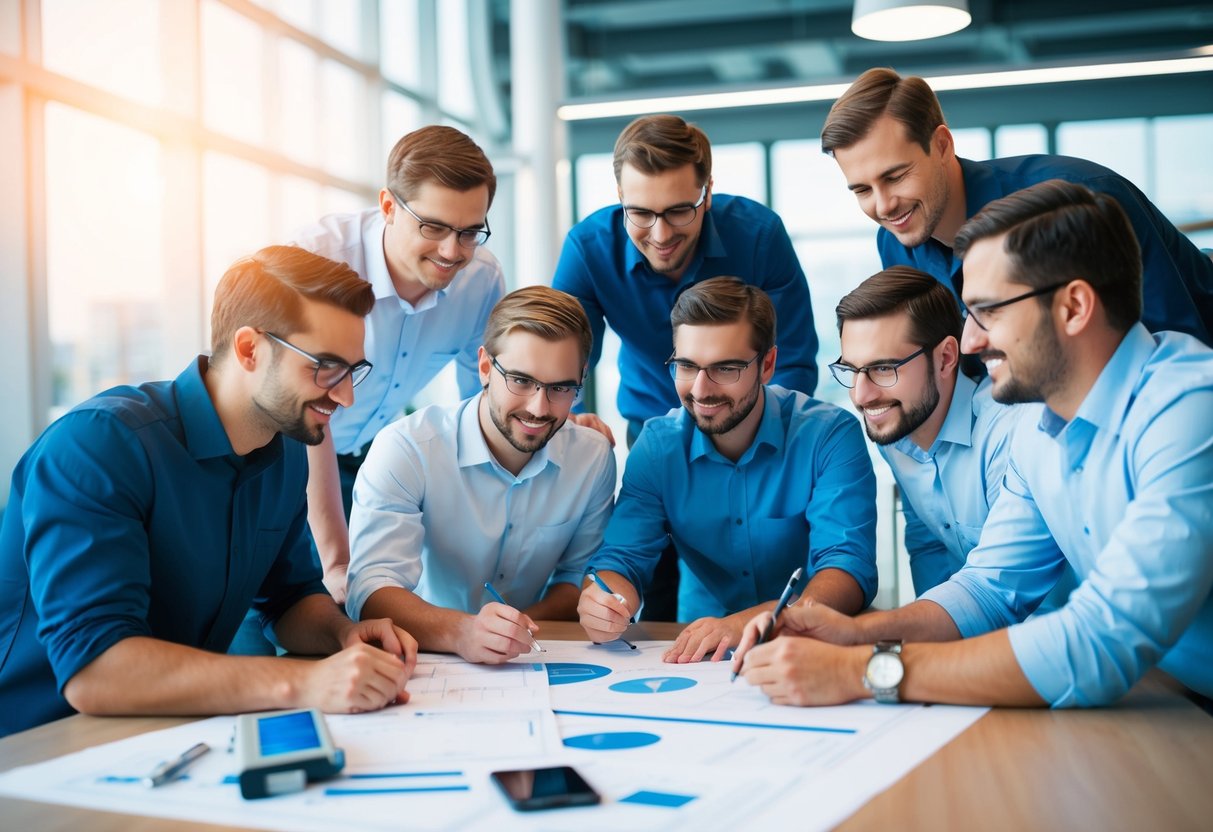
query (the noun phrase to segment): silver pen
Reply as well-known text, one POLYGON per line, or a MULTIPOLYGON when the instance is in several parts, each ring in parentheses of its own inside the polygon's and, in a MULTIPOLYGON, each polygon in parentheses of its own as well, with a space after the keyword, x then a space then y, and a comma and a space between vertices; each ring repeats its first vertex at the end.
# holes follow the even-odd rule
POLYGON ((208 752, 211 748, 208 744, 200 742, 191 747, 176 758, 164 761, 155 767, 143 780, 144 785, 150 788, 162 785, 173 779, 196 760, 208 752))

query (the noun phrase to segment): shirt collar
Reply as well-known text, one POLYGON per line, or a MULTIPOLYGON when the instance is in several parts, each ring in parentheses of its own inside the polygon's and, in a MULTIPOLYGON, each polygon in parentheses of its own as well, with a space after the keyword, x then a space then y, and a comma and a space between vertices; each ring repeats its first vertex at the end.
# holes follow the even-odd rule
POLYGON ((716 450, 710 438, 695 425, 690 413, 684 407, 680 417, 690 422, 692 429, 688 461, 693 462, 698 458, 706 456, 716 461, 740 466, 748 463, 753 457, 760 446, 767 446, 778 452, 784 447, 785 437, 780 403, 776 397, 770 394, 770 388, 764 384, 762 391, 763 401, 763 411, 758 430, 750 446, 735 463, 727 459, 716 450))
POLYGON ((929 449, 923 450, 908 434, 892 444, 893 448, 921 463, 925 463, 934 457, 945 442, 964 447, 970 447, 972 443, 973 420, 972 401, 977 384, 963 373, 958 372, 952 396, 945 419, 935 440, 929 449))
POLYGON ((199 460, 225 456, 234 454, 234 450, 219 417, 205 385, 204 374, 209 364, 208 356, 201 355, 182 372, 173 383, 174 395, 185 438, 185 444, 193 458, 199 460))
MULTIPOLYGON (((459 405, 462 409, 458 416, 458 434, 457 463, 460 468, 472 467, 487 464, 509 476, 514 477, 512 473, 505 469, 493 456, 481 429, 479 418, 480 401, 484 395, 483 391, 459 405)), ((532 454, 531 458, 515 478, 520 481, 528 479, 540 473, 550 463, 559 468, 559 463, 550 456, 550 440, 548 445, 532 454)))
POLYGON ((991 169, 984 164, 957 157, 960 164, 965 191, 966 217, 973 217, 991 202, 1004 196, 1003 190, 991 169))

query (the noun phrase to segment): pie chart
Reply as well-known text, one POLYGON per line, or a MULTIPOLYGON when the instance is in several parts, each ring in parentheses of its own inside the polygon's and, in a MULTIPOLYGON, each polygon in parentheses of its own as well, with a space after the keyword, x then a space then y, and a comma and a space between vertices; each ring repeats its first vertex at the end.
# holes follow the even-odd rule
POLYGON ((696 685, 696 680, 686 677, 665 676, 634 679, 619 682, 610 686, 610 690, 622 693, 637 694, 649 694, 666 693, 688 689, 696 685))
POLYGON ((558 663, 547 663, 545 666, 548 676, 549 685, 562 685, 588 681, 606 676, 611 672, 610 668, 600 665, 577 663, 558 663))
POLYGON ((661 738, 655 734, 644 732, 601 732, 568 737, 563 740, 563 744, 568 747, 589 750, 600 751, 639 748, 659 742, 661 738))

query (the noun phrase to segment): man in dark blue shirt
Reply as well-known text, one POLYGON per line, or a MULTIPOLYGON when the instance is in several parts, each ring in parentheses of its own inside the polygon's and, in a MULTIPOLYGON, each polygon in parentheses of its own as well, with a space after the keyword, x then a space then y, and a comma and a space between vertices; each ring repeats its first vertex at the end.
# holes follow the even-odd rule
POLYGON ((0 737, 79 711, 97 714, 201 714, 298 707, 347 712, 373 710, 401 699, 416 656, 416 641, 386 620, 352 623, 325 590, 305 536, 307 464, 304 445, 320 442, 333 411, 353 401, 353 387, 371 367, 363 358, 363 319, 374 303, 372 288, 346 266, 292 247, 270 247, 233 265, 217 287, 212 320, 212 357, 200 356, 174 381, 115 388, 86 401, 49 427, 22 458, 14 471, 10 499, 0 531, 0 737), (335 655, 317 662, 223 655, 251 603, 290 653, 335 655))
MULTIPOLYGON (((1085 160, 1062 156, 1034 155, 975 162, 958 158, 937 97, 921 77, 902 78, 890 69, 876 68, 863 73, 833 106, 822 130, 822 150, 834 157, 864 212, 881 226, 877 239, 883 266, 908 265, 932 275, 960 295, 963 275, 960 258, 953 255, 953 242, 960 227, 990 202, 1051 178, 1070 181, 1114 197, 1127 214, 1142 250, 1144 302, 1142 321, 1150 331, 1172 330, 1185 332, 1213 345, 1213 261, 1172 225, 1135 185, 1109 169, 1085 160)), ((1069 245, 1086 245, 1088 241, 1072 240, 1069 245)))
POLYGON ((599 361, 604 319, 621 338, 618 407, 629 423, 629 439, 633 442, 645 420, 679 407, 679 399, 664 364, 673 339, 669 316, 677 297, 690 286, 716 276, 733 276, 763 289, 773 301, 781 324, 780 364, 773 381, 811 396, 817 383, 816 337, 807 282, 783 223, 773 211, 747 198, 712 193, 710 144, 703 131, 674 115, 654 115, 635 120, 619 135, 614 152, 614 169, 621 203, 598 210, 568 232, 552 285, 579 298, 588 315, 595 339, 591 367, 599 361))

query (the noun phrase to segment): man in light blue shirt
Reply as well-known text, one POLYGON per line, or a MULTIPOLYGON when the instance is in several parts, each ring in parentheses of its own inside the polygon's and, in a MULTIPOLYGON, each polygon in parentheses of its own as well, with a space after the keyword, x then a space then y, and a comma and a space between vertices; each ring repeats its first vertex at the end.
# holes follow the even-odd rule
POLYGON ((993 202, 965 225, 956 240, 965 262, 964 301, 969 310, 961 348, 977 354, 988 369, 995 401, 1045 403, 1036 428, 1015 431, 1004 486, 965 568, 909 606, 848 621, 819 605, 795 607, 780 620, 784 633, 808 636, 746 652, 765 616, 751 622, 739 651, 747 680, 764 688, 777 703, 832 704, 873 694, 879 701, 913 700, 966 704, 1088 706, 1115 701, 1155 664, 1203 697, 1213 696, 1213 440, 1207 421, 1213 409, 1213 352, 1191 336, 1167 332, 1151 335, 1141 322, 1141 255, 1128 220, 1114 198, 1056 179, 993 202), (1061 576, 1068 561, 1082 581, 1063 609, 1023 621, 1061 576))
POLYGON ((456 406, 430 406, 387 427, 375 440, 354 486, 348 607, 352 616, 407 621, 423 649, 456 653, 469 661, 499 663, 531 650, 536 619, 573 619, 581 582, 590 554, 598 548, 613 505, 616 469, 609 441, 598 432, 566 421, 580 391, 593 336, 583 310, 574 297, 537 285, 510 293, 493 309, 478 356, 482 393, 456 406))
POLYGON ((867 433, 891 468, 901 492, 905 521, 905 540, 916 595, 944 582, 965 564, 970 550, 977 545, 986 517, 999 492, 1006 467, 1009 435, 1022 409, 1000 405, 993 400, 988 379, 978 384, 959 371, 961 314, 952 292, 930 275, 905 266, 893 266, 867 279, 839 301, 836 311, 841 341, 841 357, 829 367, 835 379, 849 390, 851 400, 862 416, 867 433))
POLYGON ((367 447, 379 430, 401 415, 416 394, 453 360, 463 398, 479 390, 476 354, 489 312, 504 293, 503 273, 495 257, 480 245, 491 235, 487 217, 497 183, 492 165, 479 147, 464 133, 447 126, 428 126, 405 135, 391 151, 377 207, 362 212, 328 216, 295 234, 295 245, 347 264, 374 287, 376 304, 366 323, 365 352, 378 371, 366 381, 354 407, 333 414, 330 439, 309 451, 308 522, 325 574, 325 584, 340 603, 345 597, 349 545, 347 523, 353 482, 367 447))
POLYGON ((668 540, 672 540, 680 562, 679 619, 692 621, 666 656, 667 661, 719 660, 739 640, 743 625, 757 611, 771 608, 795 569, 804 568, 803 594, 850 614, 865 608, 876 591, 874 476, 857 419, 836 407, 779 387, 768 386, 776 361, 774 308, 764 291, 729 276, 697 283, 679 297, 671 314, 675 351, 667 363, 685 409, 648 421, 630 454, 617 507, 602 547, 589 563, 612 592, 607 594, 593 581, 586 583, 578 609, 583 627, 596 642, 617 638, 640 607, 641 595, 668 540))

